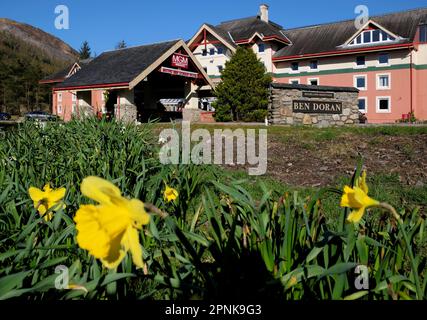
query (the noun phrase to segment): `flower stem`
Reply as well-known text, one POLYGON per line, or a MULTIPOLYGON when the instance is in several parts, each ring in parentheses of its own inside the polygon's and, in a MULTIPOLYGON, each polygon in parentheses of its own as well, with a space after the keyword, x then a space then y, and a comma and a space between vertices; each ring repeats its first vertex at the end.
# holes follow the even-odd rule
POLYGON ((420 300, 423 298, 423 294, 421 289, 419 277, 418 272, 416 265, 414 256, 412 252, 411 244, 407 235, 403 221, 403 220, 394 207, 386 203, 381 203, 377 206, 389 211, 397 221, 399 226, 400 226, 407 249, 411 264, 411 266, 414 277, 416 287, 417 295, 417 299, 420 300))

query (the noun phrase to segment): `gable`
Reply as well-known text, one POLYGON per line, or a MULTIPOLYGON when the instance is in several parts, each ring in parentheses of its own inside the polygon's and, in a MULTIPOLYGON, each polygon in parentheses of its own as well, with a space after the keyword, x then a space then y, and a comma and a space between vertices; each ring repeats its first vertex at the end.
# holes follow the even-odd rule
POLYGON ((390 43, 402 40, 402 38, 383 27, 377 23, 373 21, 368 21, 365 25, 352 36, 344 45, 353 46, 362 45, 377 44, 390 43))

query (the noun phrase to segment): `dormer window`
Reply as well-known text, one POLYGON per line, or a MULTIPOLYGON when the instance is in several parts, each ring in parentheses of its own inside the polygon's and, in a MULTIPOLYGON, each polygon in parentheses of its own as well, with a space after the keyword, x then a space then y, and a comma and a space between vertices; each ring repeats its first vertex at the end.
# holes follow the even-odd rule
POLYGON ((397 39, 386 32, 379 29, 370 29, 362 32, 349 43, 350 47, 352 45, 359 45, 376 43, 391 42, 396 40, 397 39))

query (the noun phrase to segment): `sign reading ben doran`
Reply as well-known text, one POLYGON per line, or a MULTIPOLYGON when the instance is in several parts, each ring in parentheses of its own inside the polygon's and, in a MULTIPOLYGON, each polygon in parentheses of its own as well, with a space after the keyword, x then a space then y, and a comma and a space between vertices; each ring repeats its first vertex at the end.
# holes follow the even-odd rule
POLYGON ((342 114, 343 108, 342 102, 326 101, 302 100, 293 100, 293 113, 302 113, 325 114, 342 114))

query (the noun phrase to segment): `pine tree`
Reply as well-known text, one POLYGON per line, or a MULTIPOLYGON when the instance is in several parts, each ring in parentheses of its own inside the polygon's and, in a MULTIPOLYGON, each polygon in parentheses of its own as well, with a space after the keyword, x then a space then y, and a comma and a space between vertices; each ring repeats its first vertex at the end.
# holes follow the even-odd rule
POLYGON ((125 41, 123 40, 122 40, 116 45, 116 49, 122 49, 127 48, 127 45, 125 41))
POLYGON ((225 64, 225 68, 222 72, 222 82, 216 87, 216 94, 217 100, 214 105, 216 110, 215 119, 222 122, 233 121, 243 121, 247 122, 256 121, 263 121, 267 115, 268 101, 269 92, 268 88, 272 80, 270 75, 266 74, 265 66, 257 57, 253 50, 246 48, 238 47, 231 59, 225 64))
POLYGON ((91 57, 91 49, 87 41, 84 41, 79 51, 80 59, 82 60, 87 59, 91 57))

